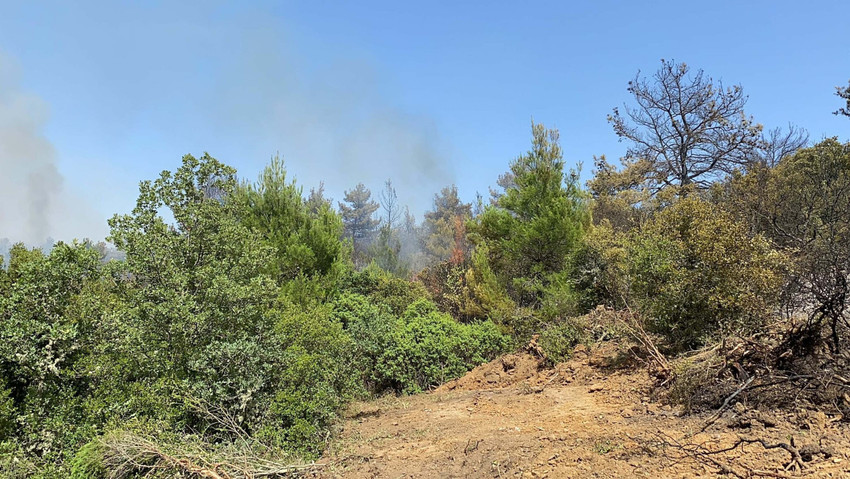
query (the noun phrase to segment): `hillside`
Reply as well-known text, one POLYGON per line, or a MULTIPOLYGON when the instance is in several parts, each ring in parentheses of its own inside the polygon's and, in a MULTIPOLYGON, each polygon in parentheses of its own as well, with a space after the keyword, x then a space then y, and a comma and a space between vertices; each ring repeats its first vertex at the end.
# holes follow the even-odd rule
POLYGON ((387 478, 456 477, 546 477, 555 478, 676 477, 734 477, 850 477, 850 431, 835 418, 813 411, 758 411, 737 403, 701 433, 713 414, 687 415, 647 396, 653 382, 641 368, 614 370, 606 366, 613 357, 597 351, 589 355, 581 346, 573 359, 548 369, 531 354, 507 355, 429 393, 406 397, 388 397, 373 402, 354 404, 322 463, 316 477, 387 478), (802 467, 792 461, 792 452, 780 446, 768 449, 755 442, 726 452, 699 456, 694 451, 714 451, 730 447, 740 440, 763 440, 765 446, 787 445, 799 453, 802 467))

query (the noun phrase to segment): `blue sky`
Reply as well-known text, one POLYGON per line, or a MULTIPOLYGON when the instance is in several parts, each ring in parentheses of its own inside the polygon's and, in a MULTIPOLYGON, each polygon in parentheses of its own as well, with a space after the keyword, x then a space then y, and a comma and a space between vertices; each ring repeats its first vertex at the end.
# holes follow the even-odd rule
MULTIPOLYGON (((329 196, 341 199, 342 191, 362 180, 375 191, 388 176, 397 183, 400 198, 420 216, 439 187, 455 182, 466 199, 486 190, 514 157, 528 149, 531 119, 559 129, 568 164, 584 163, 584 178, 589 175, 594 154, 616 159, 625 151, 605 119, 612 109, 629 100, 625 85, 640 70, 651 75, 662 58, 684 61, 729 84, 740 83, 749 97, 747 111, 768 128, 793 123, 809 130, 813 141, 829 135, 847 140, 850 122, 829 113, 841 106, 833 88, 850 80, 846 1, 587 2, 331 2, 175 2, 53 2, 0 0, 0 56, 18 94, 37 100, 39 115, 33 122, 20 112, 8 117, 30 121, 51 147, 63 190, 51 199, 66 206, 49 228, 54 237, 106 235, 105 218, 133 208, 139 180, 153 178, 163 169, 175 169, 182 154, 207 152, 239 169, 241 175, 253 179, 275 151, 283 155, 290 171, 306 189, 324 179, 329 196)), ((24 235, 0 215, 0 237, 24 235)), ((8 190, 0 212, 12 219, 8 190)))

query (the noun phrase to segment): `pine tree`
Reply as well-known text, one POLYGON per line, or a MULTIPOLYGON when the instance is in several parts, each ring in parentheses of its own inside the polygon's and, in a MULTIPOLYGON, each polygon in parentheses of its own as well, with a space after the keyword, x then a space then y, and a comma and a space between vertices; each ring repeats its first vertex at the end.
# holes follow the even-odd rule
POLYGON ((352 240, 355 257, 365 253, 365 249, 380 224, 380 220, 373 217, 375 211, 379 208, 379 204, 371 200, 371 191, 360 182, 354 189, 345 192, 344 201, 338 203, 343 220, 345 236, 352 240))
POLYGON ((578 175, 574 172, 566 175, 557 130, 547 130, 540 124, 532 124, 533 139, 532 149, 512 162, 510 170, 514 182, 494 204, 487 207, 471 226, 470 238, 476 246, 486 250, 489 266, 513 299, 521 306, 539 307, 545 290, 553 280, 553 276, 565 270, 571 253, 575 250, 590 221, 586 198, 578 184, 578 175))
POLYGON ((425 228, 424 248, 433 261, 444 261, 464 256, 466 248, 465 234, 458 236, 459 228, 465 232, 465 223, 471 216, 471 204, 462 202, 458 195, 458 191, 455 184, 442 189, 440 193, 435 195, 433 210, 425 213, 424 230, 425 228))

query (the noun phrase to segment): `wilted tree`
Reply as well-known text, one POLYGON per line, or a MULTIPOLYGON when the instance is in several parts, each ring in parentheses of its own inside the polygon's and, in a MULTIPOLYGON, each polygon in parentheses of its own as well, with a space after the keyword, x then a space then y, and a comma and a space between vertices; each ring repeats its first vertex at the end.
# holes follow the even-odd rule
POLYGON ((761 142, 761 126, 753 123, 752 118, 745 115, 744 108, 747 99, 740 86, 725 87, 720 81, 716 82, 699 70, 691 76, 687 64, 662 60, 661 66, 649 81, 639 75, 629 83, 628 90, 634 97, 636 107, 626 106, 622 112, 616 107, 609 119, 618 137, 632 142, 626 158, 633 161, 643 160, 649 163, 646 178, 655 188, 692 185, 703 187, 746 163, 761 142))
POLYGON ((339 203, 340 211, 343 219, 345 236, 351 237, 355 253, 362 253, 363 249, 375 232, 381 221, 373 217, 375 211, 379 208, 379 204, 371 200, 371 191, 360 182, 354 189, 345 192, 344 201, 339 203))
POLYGON ((754 152, 751 162, 760 164, 769 167, 774 167, 784 158, 807 146, 809 138, 808 132, 804 129, 789 124, 787 131, 777 127, 763 134, 761 144, 754 152))
POLYGON ((848 82, 848 87, 836 87, 836 95, 845 100, 846 100, 846 106, 838 109, 834 114, 846 116, 850 119, 850 82, 848 82))
POLYGON ((792 305, 809 312, 809 319, 804 332, 819 334, 822 324, 828 327, 832 347, 834 351, 840 347, 842 334, 850 325, 848 306, 850 302, 850 144, 843 144, 832 137, 810 148, 803 149, 782 161, 776 168, 756 171, 734 181, 731 188, 732 200, 749 208, 752 222, 778 245, 790 253, 795 263, 787 297, 796 302, 792 305))
POLYGON ((465 235, 458 235, 459 230, 464 229, 465 222, 471 217, 471 204, 462 202, 458 195, 458 190, 454 184, 443 188, 440 193, 434 196, 433 209, 425 213, 424 227, 425 233, 423 240, 426 251, 433 260, 440 261, 448 260, 459 255, 463 257, 463 252, 466 248, 465 242, 465 235))
POLYGON ((391 229, 395 228, 395 225, 401 214, 401 210, 399 206, 396 191, 389 178, 385 183, 384 189, 381 191, 380 198, 380 203, 384 211, 384 225, 391 229))

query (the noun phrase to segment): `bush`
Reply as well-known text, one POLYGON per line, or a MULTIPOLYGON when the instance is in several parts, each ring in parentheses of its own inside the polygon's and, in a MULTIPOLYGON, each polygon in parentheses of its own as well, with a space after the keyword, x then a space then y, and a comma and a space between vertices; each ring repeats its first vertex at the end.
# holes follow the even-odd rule
POLYGON ((810 317, 798 338, 790 338, 806 349, 820 342, 821 335, 828 335, 833 353, 841 350, 850 325, 847 319, 850 290, 848 279, 850 275, 850 165, 850 143, 841 143, 835 138, 828 138, 812 147, 802 149, 784 159, 774 168, 759 168, 730 182, 728 190, 730 207, 752 223, 753 227, 767 236, 791 256, 794 266, 785 294, 788 310, 806 313, 810 317), (807 345, 806 337, 818 340, 807 345))
POLYGON ((759 328, 776 310, 783 279, 785 257, 771 247, 763 237, 749 235, 745 226, 718 208, 696 198, 685 198, 661 212, 629 238, 627 245, 627 269, 630 276, 633 298, 644 317, 648 318, 652 330, 666 336, 675 347, 686 348, 697 346, 713 333, 747 333, 759 328))
POLYGON ((577 319, 570 319, 545 329, 540 335, 538 339, 538 344, 544 353, 549 364, 556 364, 564 361, 570 358, 576 346, 586 339, 586 325, 580 324, 577 319))
POLYGON ((624 246, 624 235, 615 231, 607 221, 592 226, 572 258, 570 276, 576 296, 578 310, 589 311, 600 305, 619 309, 625 306, 624 301, 628 294, 628 280, 626 272, 626 250, 624 246))
POLYGON ((398 277, 382 269, 373 263, 361 271, 348 271, 340 280, 338 286, 340 290, 359 294, 368 298, 373 303, 387 307, 391 313, 397 316, 401 315, 409 305, 420 299, 428 298, 428 293, 422 284, 412 282, 398 277))
POLYGON ((384 376, 377 373, 376 366, 381 356, 391 345, 394 332, 401 327, 401 320, 392 314, 387 306, 379 306, 369 301, 368 297, 355 293, 344 293, 333 303, 331 315, 335 320, 341 323, 354 342, 353 353, 355 365, 367 390, 373 393, 377 393, 393 387, 384 376))
POLYGON ((420 300, 409 307, 402 318, 402 325, 394 332, 390 346, 379 358, 375 373, 385 378, 399 392, 412 393, 431 388, 462 375, 471 369, 495 357, 508 349, 511 341, 490 321, 468 324, 462 324, 455 321, 448 315, 437 311, 433 303, 420 300))

